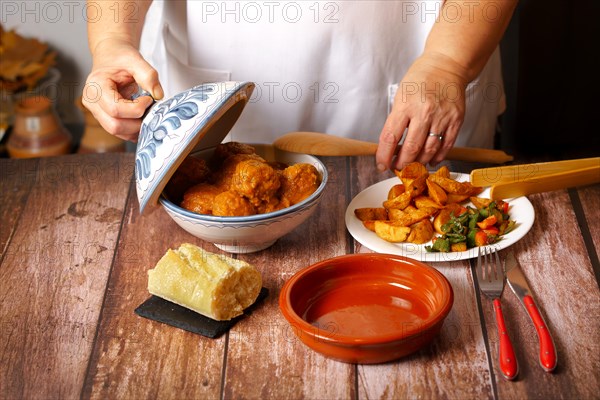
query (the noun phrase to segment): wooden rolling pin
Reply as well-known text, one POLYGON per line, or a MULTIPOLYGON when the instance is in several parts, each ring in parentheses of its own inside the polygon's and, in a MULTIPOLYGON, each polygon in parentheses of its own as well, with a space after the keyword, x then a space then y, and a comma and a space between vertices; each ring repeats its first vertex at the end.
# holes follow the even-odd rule
MULTIPOLYGON (((322 133, 310 132, 291 132, 283 135, 274 141, 273 146, 279 149, 296 153, 302 153, 323 156, 341 156, 374 155, 378 147, 377 143, 368 142, 335 136, 322 133)), ((513 160, 513 157, 500 150, 496 150, 476 148, 454 147, 448 153, 446 158, 450 160, 496 164, 501 164, 513 160)))

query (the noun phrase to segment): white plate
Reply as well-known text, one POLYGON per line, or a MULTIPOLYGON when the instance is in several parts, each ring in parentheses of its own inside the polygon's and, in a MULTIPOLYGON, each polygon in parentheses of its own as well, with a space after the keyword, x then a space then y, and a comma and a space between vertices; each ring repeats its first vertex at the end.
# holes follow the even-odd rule
MULTIPOLYGON (((409 243, 391 243, 380 238, 373 232, 365 228, 361 221, 354 214, 354 209, 368 207, 382 207, 383 201, 387 199, 388 192, 393 185, 401 183, 396 176, 373 185, 360 192, 350 203, 346 211, 345 218, 346 226, 351 235, 361 244, 376 252, 400 255, 427 262, 445 262, 472 258, 477 256, 477 248, 473 248, 463 252, 431 253, 425 250, 425 245, 431 245, 431 242, 420 245, 409 243)), ((525 236, 532 226, 535 218, 535 213, 532 205, 526 197, 505 200, 510 203, 509 214, 511 219, 516 221, 515 229, 503 236, 500 241, 491 245, 498 250, 507 248, 525 236)), ((452 177, 459 181, 469 181, 469 174, 452 173, 452 177)), ((478 197, 489 197, 489 188, 486 188, 478 197)), ((472 205, 470 202, 465 205, 472 205)))

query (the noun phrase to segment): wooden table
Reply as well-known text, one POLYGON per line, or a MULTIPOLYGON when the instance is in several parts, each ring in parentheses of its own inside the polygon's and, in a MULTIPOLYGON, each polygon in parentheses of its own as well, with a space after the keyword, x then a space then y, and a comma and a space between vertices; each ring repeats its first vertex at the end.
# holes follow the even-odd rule
POLYGON ((346 231, 343 217, 347 204, 360 190, 389 176, 375 172, 373 157, 325 158, 331 178, 316 215, 265 251, 238 256, 259 268, 271 296, 248 317, 239 322, 229 333, 213 340, 139 317, 133 310, 148 298, 146 273, 168 249, 187 241, 219 253, 212 244, 201 242, 180 229, 160 208, 140 216, 132 178, 133 158, 131 154, 78 155, 32 160, 0 160, 1 183, 0 198, 0 293, 1 299, 0 398, 24 398, 176 398, 215 399, 226 398, 393 399, 416 398, 507 398, 574 399, 597 398, 600 391, 600 303, 598 254, 600 243, 600 185, 529 196, 537 214, 534 226, 524 238, 513 246, 556 342, 559 362, 555 373, 544 373, 538 362, 538 342, 533 325, 510 289, 504 292, 503 302, 508 328, 513 340, 521 371, 516 382, 505 381, 498 372, 497 334, 491 302, 479 294, 474 285, 472 260, 433 264, 452 282, 456 301, 439 337, 425 350, 386 365, 353 365, 330 360, 310 350, 296 339, 279 311, 277 300, 282 283, 299 269, 326 258, 364 250, 346 231))

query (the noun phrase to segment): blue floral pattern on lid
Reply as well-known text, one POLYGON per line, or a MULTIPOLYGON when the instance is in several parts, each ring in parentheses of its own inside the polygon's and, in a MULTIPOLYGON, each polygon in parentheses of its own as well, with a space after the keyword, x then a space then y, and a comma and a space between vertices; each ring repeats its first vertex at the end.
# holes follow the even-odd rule
POLYGON ((171 131, 181 128, 181 120, 188 120, 197 116, 199 111, 198 105, 194 100, 205 103, 208 99, 208 93, 213 92, 215 88, 211 86, 203 87, 196 87, 186 92, 181 93, 168 100, 157 105, 152 118, 148 124, 143 124, 141 128, 137 155, 136 156, 136 177, 138 180, 150 177, 150 166, 152 158, 156 157, 156 150, 171 131))
MULTIPOLYGON (((136 187, 141 212, 150 203, 155 204, 162 190, 181 162, 194 148, 202 147, 203 137, 213 144, 219 144, 228 132, 211 130, 211 126, 238 102, 247 103, 254 87, 252 82, 219 82, 199 85, 153 105, 142 122, 136 153, 135 168, 136 187)), ((242 108, 235 108, 241 114, 242 108)))

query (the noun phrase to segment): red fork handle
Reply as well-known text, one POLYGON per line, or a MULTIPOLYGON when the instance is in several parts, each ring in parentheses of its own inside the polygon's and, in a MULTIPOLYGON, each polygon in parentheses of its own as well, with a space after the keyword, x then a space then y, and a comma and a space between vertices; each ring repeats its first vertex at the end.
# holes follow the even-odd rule
POLYGON ((526 309, 533 322, 539 338, 540 348, 539 360, 542 367, 545 371, 550 372, 554 370, 557 364, 557 359, 556 352, 553 340, 547 327, 532 297, 526 294, 523 299, 526 309))
POLYGON ((513 380, 518 374, 518 364, 511 341, 506 328, 501 305, 500 299, 494 299, 493 303, 494 307, 499 339, 499 362, 501 371, 504 377, 509 380, 513 380))

